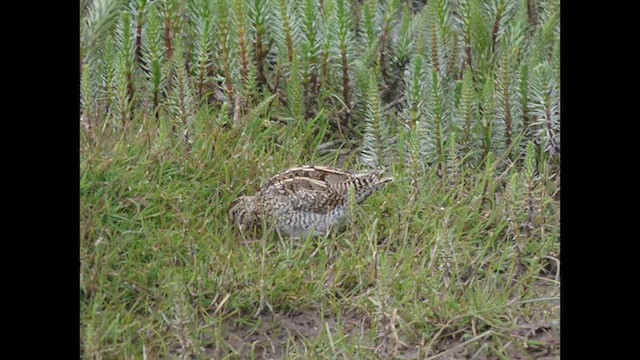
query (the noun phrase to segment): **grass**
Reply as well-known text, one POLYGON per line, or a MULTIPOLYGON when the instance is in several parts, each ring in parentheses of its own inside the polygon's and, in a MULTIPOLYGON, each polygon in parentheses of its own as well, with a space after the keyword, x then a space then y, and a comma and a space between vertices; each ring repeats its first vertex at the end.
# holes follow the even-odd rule
MULTIPOLYGON (((545 347, 558 356, 558 344, 539 340, 535 331, 557 329, 560 281, 551 267, 559 250, 559 182, 545 163, 539 164, 531 196, 521 188, 526 176, 521 157, 509 168, 507 160, 497 159, 491 171, 461 167, 457 179, 441 180, 435 167, 414 179, 410 169, 396 164, 389 170, 395 181, 361 205, 347 229, 328 238, 280 239, 272 232, 255 241, 246 241, 232 228, 225 211, 238 194, 251 194, 269 177, 289 167, 309 163, 335 166, 339 157, 332 153, 320 156, 314 151, 325 136, 320 115, 312 133, 305 122, 273 123, 258 115, 238 126, 230 126, 225 113, 202 105, 194 118, 189 148, 152 116, 137 115, 126 131, 110 125, 96 131, 91 138, 83 131, 81 154, 81 352, 83 358, 298 358, 434 358, 444 350, 448 356, 461 349, 493 358, 512 358, 515 352, 529 357, 545 347), (421 190, 415 193, 412 180, 421 190)), ((344 159, 343 167, 357 166, 355 157, 344 159)))

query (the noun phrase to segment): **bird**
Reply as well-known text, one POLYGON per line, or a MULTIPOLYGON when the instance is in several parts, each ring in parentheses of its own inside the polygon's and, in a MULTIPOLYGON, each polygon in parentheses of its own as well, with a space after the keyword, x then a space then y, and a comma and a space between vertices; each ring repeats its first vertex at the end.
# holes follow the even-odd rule
POLYGON ((349 190, 352 186, 356 204, 360 204, 374 192, 380 189, 386 184, 393 181, 393 177, 382 177, 385 171, 379 170, 355 174, 324 166, 306 165, 290 168, 269 179, 256 194, 249 196, 240 196, 233 201, 228 210, 228 215, 232 223, 244 234, 247 230, 260 229, 264 226, 275 229, 278 234, 294 238, 313 236, 327 236, 333 227, 342 225, 349 211, 349 190))

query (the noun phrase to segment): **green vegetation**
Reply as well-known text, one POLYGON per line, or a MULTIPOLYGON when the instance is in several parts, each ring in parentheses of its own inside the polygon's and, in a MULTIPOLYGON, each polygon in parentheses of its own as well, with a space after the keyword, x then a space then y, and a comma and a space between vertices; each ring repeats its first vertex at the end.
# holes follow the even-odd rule
POLYGON ((257 358, 431 358, 439 354, 482 354, 489 358, 559 356, 560 60, 559 0, 385 0, 155 0, 81 0, 81 214, 80 281, 81 355, 85 359, 158 358, 234 359, 257 358), (259 239, 244 239, 231 227, 226 211, 236 196, 254 193, 266 179, 292 166, 317 164, 349 169, 385 168, 396 180, 355 208, 345 230, 327 238, 283 239, 268 231, 259 239))

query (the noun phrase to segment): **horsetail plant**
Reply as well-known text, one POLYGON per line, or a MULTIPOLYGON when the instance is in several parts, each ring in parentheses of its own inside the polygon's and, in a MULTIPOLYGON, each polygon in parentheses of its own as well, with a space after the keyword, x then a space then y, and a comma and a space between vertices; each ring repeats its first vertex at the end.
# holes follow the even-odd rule
POLYGON ((491 73, 492 63, 492 55, 490 21, 486 19, 485 15, 482 11, 481 4, 481 0, 468 0, 469 12, 469 19, 471 49, 472 68, 475 76, 474 79, 478 84, 484 84, 488 75, 491 73))
POLYGON ((193 15, 194 45, 194 63, 192 67, 195 71, 197 78, 198 97, 201 99, 205 96, 205 82, 208 78, 210 67, 212 62, 213 42, 212 10, 210 1, 206 0, 195 0, 190 3, 190 11, 193 15))
POLYGON ((538 0, 526 0, 528 13, 527 11, 529 23, 535 28, 538 24, 539 11, 538 6, 538 0))
POLYGON ((495 114, 495 103, 493 79, 489 77, 486 81, 483 87, 482 93, 481 112, 481 122, 480 120, 482 137, 481 142, 483 146, 483 154, 485 158, 492 149, 493 126, 495 122, 494 118, 495 114))
POLYGON ((95 0, 90 2, 86 9, 86 15, 81 23, 80 28, 81 44, 80 48, 81 52, 81 59, 89 59, 89 63, 98 57, 98 52, 102 49, 102 44, 112 31, 118 21, 123 1, 119 0, 95 0))
POLYGON ((424 79, 426 70, 424 59, 420 54, 416 54, 405 74, 405 97, 404 118, 410 129, 415 129, 419 121, 424 120, 425 113, 424 104, 425 106, 426 87, 424 79))
POLYGON ((427 57, 433 70, 438 73, 440 79, 439 82, 444 84, 447 77, 446 53, 444 45, 444 37, 440 23, 440 16, 438 12, 439 10, 435 1, 426 5, 426 38, 424 43, 427 57))
POLYGON ((278 0, 278 19, 277 28, 275 32, 276 37, 283 43, 287 50, 287 58, 290 65, 293 62, 294 52, 291 18, 295 14, 294 1, 278 0))
POLYGON ((423 152, 428 160, 436 165, 441 172, 445 172, 445 157, 444 142, 448 128, 449 112, 452 107, 448 98, 450 94, 447 85, 447 69, 440 25, 440 17, 438 5, 435 1, 428 3, 425 16, 427 20, 426 37, 424 43, 428 60, 430 60, 430 69, 426 75, 429 82, 427 101, 427 114, 426 131, 423 132, 424 140, 421 141, 423 152))
POLYGON ((189 149, 190 143, 189 126, 194 115, 195 111, 195 106, 194 95, 189 75, 188 74, 183 54, 183 47, 181 37, 176 37, 175 42, 174 56, 171 60, 173 64, 172 68, 173 88, 169 98, 169 106, 170 112, 174 119, 174 131, 176 130, 175 125, 177 119, 182 129, 182 135, 185 142, 185 146, 189 149))
POLYGON ((253 6, 251 9, 251 19, 250 23, 253 28, 255 34, 254 49, 254 54, 257 68, 258 86, 261 90, 268 85, 265 68, 265 64, 266 56, 268 51, 266 47, 266 20, 268 17, 268 13, 267 0, 253 0, 253 6))
POLYGON ((467 66, 464 71, 460 104, 458 108, 458 118, 461 118, 464 122, 462 134, 465 151, 470 151, 473 147, 473 141, 472 134, 474 133, 475 117, 474 118, 476 107, 475 105, 476 101, 476 97, 475 93, 472 73, 471 69, 467 66))
POLYGON ((527 146, 524 164, 524 178, 527 197, 527 203, 525 207, 527 214, 527 219, 523 226, 524 230, 523 231, 525 238, 528 238, 533 228, 533 219, 535 211, 534 204, 534 188, 536 184, 536 157, 534 144, 530 141, 527 146))
MULTIPOLYGON (((97 0, 85 3, 81 25, 82 77, 92 79, 95 99, 87 108, 93 126, 103 112, 125 126, 137 104, 149 103, 158 121, 165 100, 172 115, 179 114, 180 123, 188 122, 186 113, 177 110, 175 99, 189 97, 179 93, 187 86, 191 87, 191 112, 197 111, 196 100, 202 100, 210 94, 210 80, 222 82, 222 92, 214 88, 213 97, 225 104, 228 110, 250 114, 252 104, 260 103, 260 90, 265 85, 278 96, 287 116, 299 120, 332 106, 342 109, 328 117, 340 134, 352 137, 371 132, 370 122, 384 124, 387 117, 399 116, 408 129, 401 135, 390 127, 376 135, 387 145, 401 138, 403 159, 419 159, 420 166, 433 165, 447 173, 450 142, 455 131, 456 151, 500 154, 506 149, 515 154, 522 150, 518 139, 524 130, 524 141, 532 140, 549 154, 559 152, 559 2, 555 0, 510 2, 503 0, 433 0, 417 11, 415 5, 397 0, 377 1, 327 0, 317 4, 310 0, 188 0, 134 0, 125 5, 122 1, 97 0), (181 54, 187 76, 183 79, 175 53, 176 41, 181 41, 181 54), (372 98, 371 70, 377 71, 378 99, 372 98), (96 68, 87 76, 82 66, 96 68), (174 81, 182 81, 177 90, 173 88, 174 81)), ((82 97, 87 96, 87 84, 82 82, 82 97)), ((382 162, 390 162, 389 154, 384 154, 382 162)))
MULTIPOLYGON (((316 98, 318 83, 317 77, 318 65, 318 59, 321 45, 319 39, 320 35, 319 28, 319 23, 316 18, 316 3, 312 0, 305 0, 302 9, 303 36, 305 40, 305 48, 308 50, 303 52, 304 56, 304 90, 305 98, 311 101, 316 98)), ((310 103, 306 105, 308 113, 312 107, 310 103)))
POLYGON ((522 233, 521 227, 523 203, 522 194, 522 184, 521 173, 517 171, 513 171, 509 179, 506 190, 508 198, 507 207, 506 206, 508 225, 508 233, 514 238, 514 251, 515 255, 513 260, 514 272, 516 274, 520 274, 522 267, 522 255, 524 248, 523 240, 524 236, 522 233))
POLYGON ((555 154, 559 151, 560 113, 560 97, 559 88, 554 78, 553 69, 551 63, 544 63, 538 65, 534 70, 534 77, 531 82, 532 86, 531 90, 532 104, 532 113, 535 119, 534 125, 535 129, 535 137, 545 151, 551 155, 555 154))
POLYGON ((378 167, 387 165, 387 156, 389 152, 389 148, 387 142, 389 138, 387 131, 386 117, 382 109, 380 96, 378 88, 378 81, 375 72, 370 72, 368 97, 366 122, 363 137, 363 143, 360 158, 363 163, 372 167, 378 167))
POLYGON ((405 2, 402 6, 402 17, 398 31, 398 39, 394 53, 393 51, 395 67, 399 69, 399 73, 403 74, 405 65, 410 61, 413 49, 412 47, 413 43, 413 36, 415 29, 411 26, 412 23, 408 5, 405 2))
POLYGON ((435 0, 432 2, 436 16, 439 31, 442 35, 443 40, 448 37, 450 29, 449 26, 451 13, 450 8, 451 0, 435 0))
POLYGON ((445 170, 443 166, 445 161, 444 144, 444 137, 446 132, 445 125, 445 104, 444 93, 443 93, 439 78, 439 73, 434 69, 432 69, 431 74, 432 81, 431 84, 431 105, 429 108, 429 118, 431 119, 433 126, 433 135, 435 143, 435 162, 444 173, 445 170))
MULTIPOLYGON (((118 76, 118 86, 126 87, 126 94, 120 94, 121 97, 126 95, 127 103, 133 103, 134 95, 134 61, 135 57, 133 45, 134 37, 131 28, 131 24, 130 13, 127 11, 123 11, 120 20, 117 25, 116 32, 116 46, 118 53, 118 66, 120 74, 118 76), (121 83, 122 80, 126 83, 121 83)), ((123 107, 120 107, 123 125, 125 121, 125 110, 123 107)), ((124 106, 124 99, 120 98, 119 100, 122 106, 124 106)))
POLYGON ((163 36, 161 15, 156 4, 149 4, 147 19, 147 25, 145 29, 145 35, 143 39, 142 53, 143 61, 143 68, 145 71, 147 88, 151 95, 152 99, 152 110, 155 115, 156 120, 159 120, 159 113, 160 97, 162 93, 165 80, 165 76, 163 72, 164 58, 163 36))
POLYGON ((242 97, 247 107, 253 107, 261 98, 259 92, 258 80, 258 76, 256 67, 252 62, 248 62, 248 70, 247 79, 242 89, 242 97))
POLYGON ((539 36, 540 40, 538 43, 538 48, 542 55, 542 59, 546 60, 550 60, 552 56, 554 47, 559 42, 560 34, 560 2, 557 0, 548 0, 548 3, 542 9, 540 18, 541 22, 541 25, 539 29, 539 36))
POLYGON ((346 109, 344 118, 345 122, 349 121, 352 106, 351 105, 351 94, 349 72, 349 61, 348 50, 351 46, 350 44, 352 35, 351 32, 351 23, 347 7, 344 0, 335 0, 335 26, 332 28, 336 29, 341 62, 342 76, 342 82, 343 102, 346 109))
POLYGON ((522 62, 529 48, 529 38, 528 34, 530 27, 527 18, 527 10, 525 1, 521 1, 518 8, 513 7, 513 14, 508 24, 505 25, 504 36, 503 42, 509 45, 515 53, 514 56, 515 65, 519 66, 522 62))
POLYGON ((461 76, 460 71, 461 64, 460 57, 460 40, 458 32, 452 32, 450 39, 450 45, 447 51, 447 57, 451 60, 447 61, 448 67, 447 71, 449 76, 453 79, 460 79, 461 76))
POLYGON ((105 114, 108 116, 115 94, 114 85, 115 85, 117 56, 114 43, 113 37, 110 33, 105 40, 105 45, 100 56, 101 60, 100 83, 100 87, 105 104, 105 114))
POLYGON ((366 120, 369 115, 368 105, 370 101, 370 74, 372 71, 368 65, 363 61, 359 60, 354 63, 353 70, 353 87, 352 85, 354 107, 351 112, 351 122, 358 127, 362 124, 366 124, 366 120))
POLYGON ((484 174, 482 180, 482 184, 483 188, 482 193, 479 210, 481 212, 487 202, 493 205, 493 197, 495 188, 495 184, 493 174, 495 171, 496 165, 495 157, 493 152, 489 151, 483 158, 484 166, 484 174))
POLYGON ((228 13, 228 0, 217 0, 217 32, 219 37, 218 40, 219 42, 224 70, 224 79, 226 88, 227 102, 229 105, 230 114, 233 110, 233 105, 235 101, 235 95, 232 83, 231 66, 230 41, 228 13))
POLYGON ((136 0, 130 5, 131 11, 135 18, 136 25, 135 40, 135 60, 140 66, 142 62, 142 46, 143 24, 144 22, 147 3, 147 0, 136 0))
POLYGON ((94 117, 96 114, 95 108, 97 91, 97 85, 94 78, 91 73, 91 67, 86 64, 82 67, 80 94, 81 115, 86 121, 87 131, 90 137, 92 137, 93 131, 94 117))
POLYGON ((516 112, 511 108, 517 104, 517 88, 513 79, 514 62, 513 57, 513 51, 509 45, 503 42, 502 50, 502 54, 499 59, 497 73, 497 96, 498 100, 497 109, 497 115, 496 119, 498 122, 494 128, 496 140, 501 144, 499 148, 504 149, 510 146, 514 136, 514 133, 518 130, 515 126, 514 121, 518 117, 511 114, 516 112))
MULTIPOLYGON (((286 57, 287 57, 286 52, 283 48, 279 47, 277 49, 276 67, 272 85, 271 92, 274 94, 280 95, 279 91, 280 80, 282 76, 283 68, 287 62, 286 57)), ((282 103, 286 105, 286 100, 279 96, 282 103)))
POLYGON ((449 134, 447 139, 445 143, 447 148, 446 159, 446 171, 443 172, 445 176, 443 176, 443 180, 447 183, 452 186, 458 181, 462 173, 461 168, 461 161, 458 155, 458 145, 457 141, 456 132, 451 131, 449 134))
POLYGON ((487 5, 488 13, 488 17, 493 20, 493 24, 491 30, 491 48, 494 53, 496 50, 496 44, 500 41, 499 36, 503 34, 504 25, 508 20, 508 16, 512 7, 508 5, 514 3, 503 0, 491 0, 487 5))
POLYGON ((115 97, 117 109, 117 116, 119 117, 121 124, 125 130, 128 126, 128 122, 132 105, 131 97, 129 95, 129 83, 128 79, 129 69, 127 65, 128 63, 126 55, 120 50, 117 55, 115 85, 115 97))
POLYGON ((425 109, 428 84, 425 81, 425 73, 427 69, 422 53, 424 39, 423 32, 420 32, 416 44, 416 54, 411 60, 404 75, 404 94, 403 109, 401 116, 405 124, 407 144, 405 153, 408 160, 408 165, 412 170, 412 185, 415 191, 412 196, 409 202, 413 204, 416 200, 418 189, 418 178, 424 165, 420 149, 420 141, 426 138, 425 130, 426 116, 426 109, 425 109))
POLYGON ((239 50, 240 60, 240 72, 243 86, 246 86, 248 79, 248 57, 247 34, 247 24, 245 18, 245 11, 243 3, 244 0, 234 0, 233 8, 235 13, 235 24, 237 28, 237 34, 239 50))
POLYGON ((388 82, 388 76, 387 65, 386 57, 388 56, 387 51, 387 44, 389 40, 389 34, 391 30, 391 25, 395 18, 395 15, 399 7, 399 0, 390 0, 387 4, 382 27, 382 31, 380 36, 379 51, 379 60, 378 64, 382 75, 383 82, 388 82))
POLYGON ((287 94, 287 99, 290 115, 294 120, 299 121, 303 119, 303 105, 304 97, 303 90, 300 85, 301 85, 299 70, 299 63, 298 56, 294 56, 291 65, 289 78, 286 84, 287 94))
POLYGON ((469 0, 459 0, 458 7, 456 13, 455 13, 458 26, 458 32, 462 34, 463 38, 464 56, 464 63, 471 69, 473 65, 472 57, 471 44, 471 32, 472 34, 471 25, 471 11, 472 7, 469 0))
POLYGON ((319 103, 318 106, 322 106, 329 95, 329 89, 333 88, 332 76, 331 75, 330 67, 332 56, 331 57, 332 41, 332 32, 328 30, 325 32, 325 36, 324 41, 322 45, 321 62, 321 81, 319 85, 320 91, 319 103))
POLYGON ((172 80, 171 71, 173 52, 172 34, 178 33, 176 26, 178 15, 179 5, 177 0, 162 0, 163 22, 165 53, 165 58, 169 65, 166 70, 167 76, 167 92, 171 92, 172 88, 172 80))
POLYGON ((376 20, 377 6, 376 0, 368 0, 362 5, 363 19, 363 23, 364 31, 367 37, 366 49, 370 49, 375 46, 376 36, 375 28, 377 28, 376 24, 376 20))

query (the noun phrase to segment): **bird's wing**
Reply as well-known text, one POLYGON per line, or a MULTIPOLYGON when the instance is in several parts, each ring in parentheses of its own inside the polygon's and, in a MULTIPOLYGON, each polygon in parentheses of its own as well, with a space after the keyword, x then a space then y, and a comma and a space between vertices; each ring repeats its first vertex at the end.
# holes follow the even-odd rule
POLYGON ((342 193, 328 186, 326 182, 306 177, 293 177, 277 181, 271 183, 269 187, 263 191, 263 196, 282 196, 292 203, 294 209, 302 211, 306 211, 320 213, 325 213, 336 207, 345 203, 346 199, 342 193))
POLYGON ((322 166, 315 166, 305 165, 307 166, 295 167, 286 170, 270 179, 263 187, 263 191, 269 188, 278 182, 281 182, 289 179, 300 178, 305 178, 322 182, 329 186, 341 182, 345 181, 351 178, 352 174, 343 171, 322 166))

